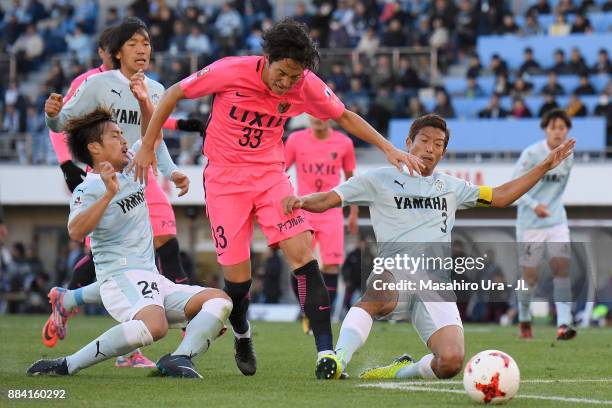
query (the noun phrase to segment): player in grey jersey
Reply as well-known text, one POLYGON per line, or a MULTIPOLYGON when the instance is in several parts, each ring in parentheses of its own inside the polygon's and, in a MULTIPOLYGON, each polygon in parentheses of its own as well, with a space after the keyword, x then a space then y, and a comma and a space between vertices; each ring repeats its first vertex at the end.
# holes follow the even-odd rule
POLYGON ((92 112, 67 123, 66 130, 72 155, 93 168, 84 181, 76 188, 71 201, 68 229, 71 238, 78 241, 91 234, 91 244, 102 301, 110 315, 120 323, 72 355, 54 360, 39 360, 28 369, 27 375, 55 374, 69 375, 109 358, 125 354, 137 348, 149 345, 166 336, 168 325, 188 321, 185 338, 174 352, 163 357, 156 364, 162 375, 189 378, 202 378, 193 367, 192 358, 207 351, 212 341, 218 336, 232 308, 230 298, 221 290, 174 283, 161 275, 155 266, 152 228, 144 195, 144 187, 124 170, 133 156, 128 150, 127 143, 109 110, 98 108, 92 112))
MULTIPOLYGON (((72 98, 63 106, 61 95, 51 94, 45 105, 46 121, 49 127, 59 132, 69 118, 78 116, 102 106, 111 108, 118 125, 122 130, 130 146, 139 140, 145 131, 156 104, 164 91, 163 85, 146 77, 143 72, 148 68, 152 50, 149 36, 146 25, 140 20, 128 17, 112 30, 107 47, 116 69, 89 77, 78 89, 72 98)), ((154 245, 160 269, 165 276, 176 283, 184 283, 188 280, 181 263, 179 243, 176 237, 176 226, 174 213, 166 195, 153 175, 153 170, 149 169, 151 176, 145 190, 145 197, 149 210, 150 221, 153 227, 154 245)), ((65 290, 61 288, 53 288, 48 295, 52 306, 52 314, 43 329, 43 338, 47 332, 58 332, 60 340, 65 337, 68 318, 73 308, 85 303, 101 303, 97 282, 75 290, 65 290)), ((159 166, 165 176, 174 182, 185 193, 189 186, 189 179, 175 166, 163 142, 158 149, 159 166)), ((137 352, 135 356, 119 358, 115 365, 122 367, 146 367, 154 364, 137 352)))
MULTIPOLYGON (((505 207, 510 205, 540 180, 547 171, 557 166, 571 154, 575 141, 570 139, 554 150, 540 163, 524 175, 498 187, 477 186, 434 170, 445 154, 450 134, 445 121, 438 114, 424 115, 413 122, 407 140, 407 151, 421 159, 426 166, 421 175, 413 177, 390 168, 382 168, 354 177, 328 192, 311 194, 301 197, 288 197, 283 200, 283 207, 288 214, 298 207, 311 212, 322 212, 331 208, 354 204, 369 206, 376 239, 381 245, 392 243, 405 246, 409 243, 428 243, 420 246, 426 248, 435 243, 449 243, 457 210, 479 206, 505 207)), ((354 352, 364 344, 370 332, 374 318, 410 318, 417 332, 431 352, 416 363, 408 356, 402 356, 388 366, 373 368, 362 373, 362 378, 449 378, 457 374, 462 367, 464 356, 463 328, 456 304, 443 298, 432 301, 431 294, 412 290, 396 290, 389 286, 401 282, 402 275, 398 267, 391 268, 385 264, 384 270, 371 275, 364 295, 360 301, 350 309, 343 322, 335 349, 338 360, 327 363, 345 369, 354 352)), ((385 256, 382 248, 380 256, 385 256)))

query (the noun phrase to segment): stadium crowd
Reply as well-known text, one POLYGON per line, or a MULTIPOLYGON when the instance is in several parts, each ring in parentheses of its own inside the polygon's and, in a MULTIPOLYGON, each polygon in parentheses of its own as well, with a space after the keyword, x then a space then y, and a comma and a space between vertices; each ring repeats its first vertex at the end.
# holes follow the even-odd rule
MULTIPOLYGON (((509 69, 502 49, 484 67, 476 51, 477 38, 490 35, 557 36, 610 31, 612 24, 612 0, 550 0, 524 1, 519 11, 513 2, 500 0, 435 0, 379 2, 375 0, 318 0, 296 4, 293 18, 307 24, 323 50, 334 50, 323 57, 320 73, 348 107, 362 115, 385 135, 390 118, 411 118, 427 112, 435 112, 445 117, 514 118, 536 117, 558 105, 574 116, 602 116, 608 120, 608 145, 612 145, 611 64, 607 48, 601 48, 596 64, 588 65, 577 47, 567 55, 560 49, 550 51, 547 61, 535 60, 532 49, 524 48, 524 61, 518 69, 509 69), (402 47, 430 47, 437 50, 438 66, 432 71, 424 54, 406 53, 402 47), (464 71, 465 83, 450 90, 447 84, 448 75, 455 76, 464 71), (469 100, 478 104, 478 110, 468 112, 460 108, 469 100), (358 58, 344 58, 343 49, 355 54, 358 58), (395 58, 392 49, 401 50, 395 58), (434 93, 421 92, 429 87, 434 93), (433 79, 436 71, 443 75, 433 79)), ((95 0, 53 2, 48 8, 39 0, 14 0, 11 7, 0 10, 0 63, 11 58, 15 61, 17 75, 0 81, 0 129, 3 134, 30 134, 30 146, 20 139, 11 140, 8 148, 21 163, 55 163, 42 116, 44 100, 51 91, 65 93, 72 78, 99 63, 96 52, 98 32, 126 16, 138 16, 149 25, 156 61, 148 75, 168 87, 196 69, 224 56, 261 53, 262 32, 273 24, 274 10, 271 0, 237 0, 218 7, 201 1, 178 0, 178 7, 172 7, 163 0, 137 0, 124 9, 107 7, 95 0)), ((177 136, 169 138, 170 146, 182 165, 198 161, 200 144, 196 137, 184 140, 177 136)), ((208 99, 181 105, 179 115, 205 118, 210 108, 208 99)))

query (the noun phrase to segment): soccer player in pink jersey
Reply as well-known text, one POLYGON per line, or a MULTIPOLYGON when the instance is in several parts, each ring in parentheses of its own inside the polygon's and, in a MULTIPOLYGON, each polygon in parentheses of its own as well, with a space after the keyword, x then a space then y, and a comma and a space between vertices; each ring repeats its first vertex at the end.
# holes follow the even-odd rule
MULTIPOLYGON (((355 166, 355 153, 353 144, 349 137, 331 127, 328 121, 324 121, 310 116, 310 128, 294 132, 290 135, 285 143, 285 159, 287 170, 295 163, 296 167, 298 195, 304 195, 329 190, 340 184, 343 171, 345 179, 352 177, 355 166)), ((344 226, 342 208, 335 208, 322 213, 314 213, 306 212, 306 218, 313 230, 313 249, 318 243, 321 258, 323 279, 328 291, 332 308, 335 303, 339 271, 344 259, 344 226)), ((358 206, 351 206, 349 218, 349 232, 356 234, 358 230, 358 206)), ((305 319, 305 333, 309 330, 307 319, 305 319)))
POLYGON ((250 247, 253 231, 253 220, 256 219, 270 246, 280 246, 298 280, 300 304, 311 324, 318 353, 315 374, 320 380, 341 377, 342 365, 333 352, 329 297, 312 250, 312 229, 301 210, 285 216, 281 204, 282 198, 294 191, 286 173, 282 139, 284 124, 292 117, 305 112, 322 120, 333 119, 348 132, 376 146, 385 152, 389 161, 399 169, 404 163, 411 172, 423 166, 421 160, 396 148, 359 116, 349 111, 337 97, 312 70, 316 68, 319 58, 318 50, 308 35, 304 25, 288 19, 273 25, 264 35, 264 56, 227 57, 213 63, 169 88, 156 108, 143 139, 143 144, 132 164, 137 179, 146 180, 149 169, 156 162, 154 148, 162 137, 161 126, 182 98, 193 99, 212 94, 214 98, 206 132, 206 139, 203 150, 209 161, 204 171, 206 209, 211 225, 219 263, 223 266, 226 291, 232 300, 234 307, 229 319, 233 327, 237 364, 244 376, 256 373, 256 362, 247 315, 251 282, 250 247))

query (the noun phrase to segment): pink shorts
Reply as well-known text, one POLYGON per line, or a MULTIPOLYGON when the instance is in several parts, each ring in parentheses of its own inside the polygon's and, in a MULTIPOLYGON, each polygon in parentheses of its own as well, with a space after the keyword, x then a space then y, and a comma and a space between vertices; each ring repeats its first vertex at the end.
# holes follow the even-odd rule
MULTIPOLYGON (((317 214, 313 214, 306 212, 306 216, 308 221, 312 227, 314 233, 313 250, 318 243, 322 262, 325 265, 341 265, 344 260, 344 218, 341 210, 337 215, 321 217, 317 214)), ((337 210, 333 208, 331 211, 337 210)))
POLYGON ((154 236, 176 235, 176 225, 174 212, 167 196, 161 188, 151 168, 150 167, 148 175, 148 184, 145 189, 145 199, 149 208, 150 218, 154 236))
POLYGON ((209 165, 204 170, 204 184, 207 215, 210 221, 218 262, 223 265, 234 265, 250 259, 250 246, 253 234, 253 220, 257 221, 270 246, 275 245, 302 232, 312 230, 302 210, 298 210, 287 216, 283 212, 281 202, 284 197, 295 194, 288 176, 284 171, 284 166, 280 165, 237 167, 229 167, 209 165))

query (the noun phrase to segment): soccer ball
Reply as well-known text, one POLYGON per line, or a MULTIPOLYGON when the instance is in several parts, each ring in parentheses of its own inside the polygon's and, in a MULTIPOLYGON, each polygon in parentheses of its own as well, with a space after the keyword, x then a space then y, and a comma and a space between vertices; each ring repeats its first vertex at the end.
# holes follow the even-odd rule
POLYGON ((468 395, 475 401, 487 404, 489 403, 496 404, 503 403, 513 398, 516 394, 518 390, 520 381, 520 374, 518 366, 512 357, 502 351, 494 350, 486 350, 477 354, 469 360, 464 370, 463 384, 468 395))

